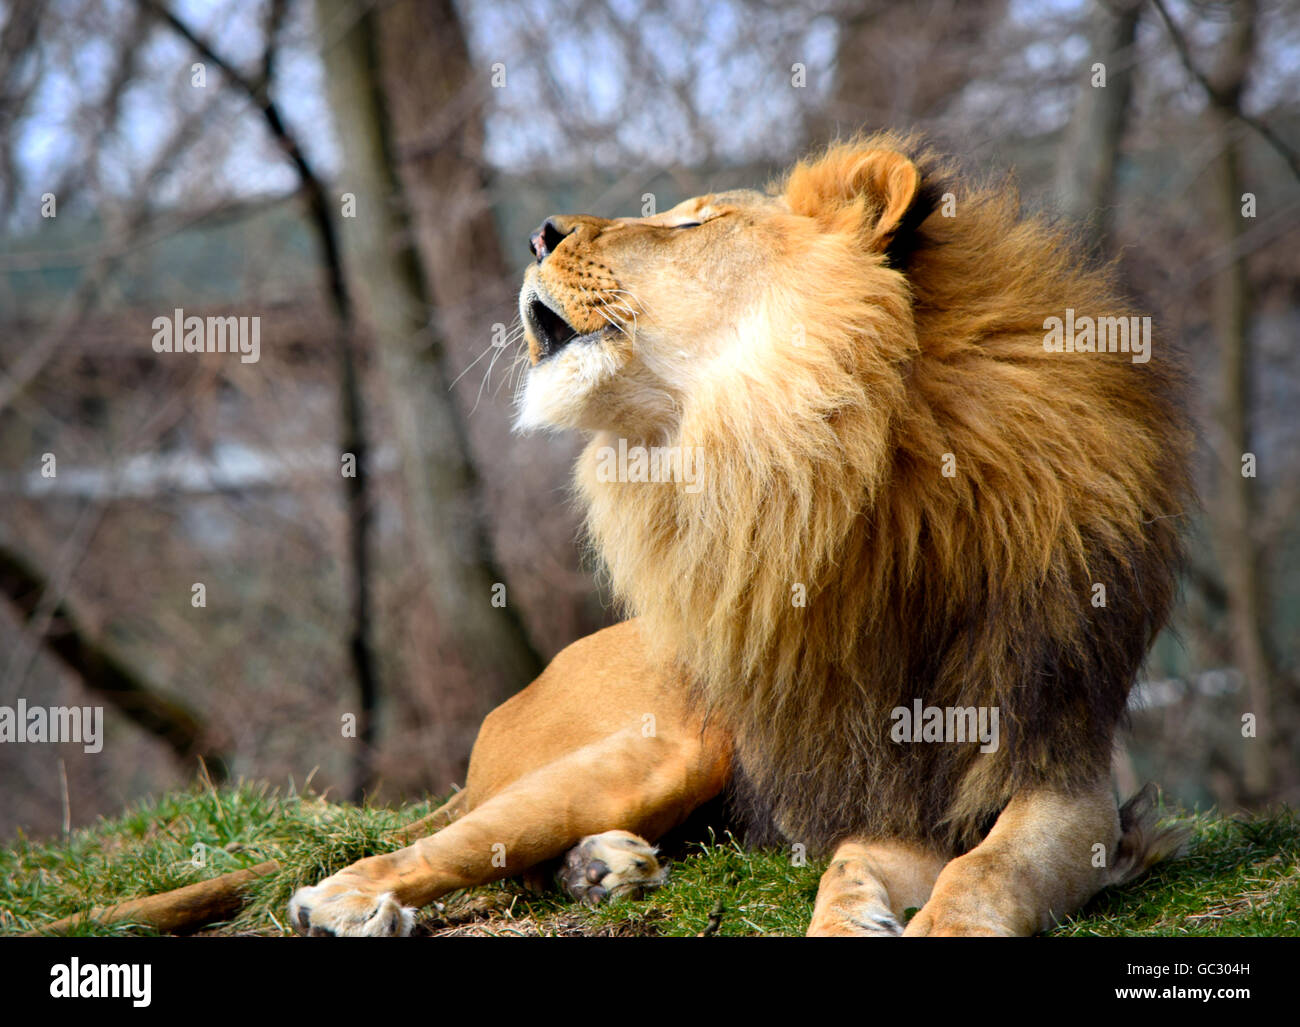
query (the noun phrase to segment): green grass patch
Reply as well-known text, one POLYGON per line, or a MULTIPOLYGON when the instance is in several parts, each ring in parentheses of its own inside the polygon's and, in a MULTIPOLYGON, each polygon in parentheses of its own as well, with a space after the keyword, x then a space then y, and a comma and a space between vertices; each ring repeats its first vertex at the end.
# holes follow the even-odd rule
MULTIPOLYGON (((199 784, 188 790, 134 803, 121 815, 72 832, 67 838, 33 843, 20 834, 0 850, 0 878, 7 882, 0 898, 0 934, 32 932, 61 917, 129 898, 169 890, 275 859, 286 869, 250 889, 250 904, 231 927, 232 931, 278 934, 290 893, 301 883, 309 883, 365 855, 395 848, 389 837, 395 828, 428 812, 432 805, 426 802, 400 810, 330 804, 316 795, 274 790, 265 784, 242 783, 218 790, 199 784)), ((147 933, 145 929, 126 924, 91 924, 79 926, 75 934, 96 936, 147 933)))
POLYGON ((1183 856, 1158 865, 1137 881, 1099 894, 1082 912, 1050 933, 1065 936, 1300 936, 1300 812, 1285 807, 1265 816, 1223 818, 1207 813, 1184 818, 1194 833, 1183 856))
MULTIPOLYGON (((362 856, 394 849, 392 830, 428 813, 437 803, 427 802, 401 808, 330 804, 315 795, 244 782, 218 790, 202 786, 133 804, 124 813, 51 841, 35 842, 19 836, 0 850, 0 875, 7 884, 0 898, 0 934, 36 931, 57 918, 135 896, 156 893, 276 858, 285 869, 250 888, 248 904, 234 922, 209 928, 209 933, 283 934, 287 901, 297 886, 313 883, 362 856)), ((531 935, 782 936, 802 934, 807 926, 824 861, 795 865, 788 850, 747 850, 726 835, 694 846, 673 865, 669 884, 647 898, 587 910, 554 890, 535 892, 514 881, 453 894, 422 912, 421 932, 438 935, 531 935)), ((1108 890, 1050 934, 1061 936, 1161 936, 1300 935, 1300 814, 1285 808, 1265 816, 1224 818, 1209 812, 1176 817, 1192 830, 1186 852, 1126 887, 1108 890)), ((134 926, 87 924, 77 931, 88 936, 147 933, 134 926)))

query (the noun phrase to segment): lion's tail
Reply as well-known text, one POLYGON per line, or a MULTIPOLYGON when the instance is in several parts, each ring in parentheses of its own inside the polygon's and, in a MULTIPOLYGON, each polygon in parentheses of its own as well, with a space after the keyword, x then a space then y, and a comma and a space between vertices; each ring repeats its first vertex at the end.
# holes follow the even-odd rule
POLYGON ((1160 825, 1156 806, 1157 790, 1154 784, 1148 783, 1121 807, 1119 812, 1121 836, 1108 878, 1107 885, 1127 883, 1142 875, 1153 865, 1178 853, 1190 835, 1190 828, 1180 825, 1160 825))

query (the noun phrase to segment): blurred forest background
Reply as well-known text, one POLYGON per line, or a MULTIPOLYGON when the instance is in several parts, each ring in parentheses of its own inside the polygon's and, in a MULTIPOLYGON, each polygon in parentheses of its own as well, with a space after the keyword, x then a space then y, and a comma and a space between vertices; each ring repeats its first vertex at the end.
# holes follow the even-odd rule
POLYGON ((409 798, 460 782, 479 720, 563 646, 615 616, 584 563, 565 487, 578 439, 510 436, 515 298, 530 229, 553 211, 633 214, 712 189, 765 183, 805 149, 860 128, 918 128, 977 168, 1018 173, 1025 203, 1077 221, 1098 253, 1119 254, 1127 287, 1155 314, 1155 346, 1182 344, 1195 379, 1203 510, 1186 512, 1192 554, 1175 631, 1161 639, 1133 702, 1132 729, 1115 761, 1122 791, 1153 778, 1179 802, 1232 809, 1300 799, 1300 157, 1300 11, 1295 0, 858 0, 459 0, 1 0, 0 5, 0 705, 104 705, 105 746, 96 756, 75 745, 0 744, 0 837, 52 834, 194 778, 201 755, 211 775, 312 783, 335 797, 409 798), (153 352, 153 318, 186 315, 261 317, 260 359, 153 352))

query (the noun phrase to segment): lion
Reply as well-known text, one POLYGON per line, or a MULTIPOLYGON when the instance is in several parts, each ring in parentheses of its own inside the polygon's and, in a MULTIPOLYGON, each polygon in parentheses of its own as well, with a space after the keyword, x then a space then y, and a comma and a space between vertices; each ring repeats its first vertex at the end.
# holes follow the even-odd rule
POLYGON ((307 934, 404 934, 416 908, 441 894, 563 857, 561 880, 572 895, 593 902, 636 893, 665 879, 653 842, 719 794, 754 835, 830 855, 809 926, 810 935, 1026 935, 1045 929, 1108 885, 1131 879, 1174 849, 1175 833, 1157 828, 1148 789, 1119 811, 1109 785, 1112 744, 1132 683, 1173 603, 1180 560, 1177 520, 1190 496, 1190 442, 1172 361, 1124 336, 1093 334, 1093 325, 1129 324, 1111 269, 1090 266, 1060 227, 1023 213, 1012 185, 977 185, 913 139, 881 134, 839 142, 795 166, 774 189, 707 194, 646 218, 549 217, 535 234, 519 302, 531 364, 517 408, 520 430, 579 430, 589 439, 574 474, 592 545, 630 619, 569 646, 533 684, 488 716, 473 752, 466 789, 429 823, 449 825, 396 853, 365 859, 293 897, 290 921, 307 934), (1049 328, 1087 319, 1089 331, 1053 345, 1049 328))
POLYGON ((516 409, 519 431, 577 430, 588 438, 573 477, 591 545, 630 619, 569 645, 532 684, 487 716, 472 753, 466 787, 439 811, 408 829, 405 849, 364 859, 293 895, 289 920, 305 935, 408 935, 417 909, 447 892, 559 863, 562 886, 589 904, 636 895, 666 879, 655 843, 708 803, 722 799, 747 837, 827 856, 809 935, 1033 935, 1078 909, 1103 887, 1134 878, 1177 846, 1176 832, 1157 827, 1149 788, 1119 810, 1110 786, 1111 747, 1134 679, 1174 600, 1180 557, 1178 521, 1190 499, 1190 444, 1177 373, 1161 342, 1139 354, 1136 341, 1077 330, 1130 314, 1109 270, 1083 259, 1066 232, 1041 216, 1024 216, 1012 184, 979 184, 912 138, 886 134, 843 140, 798 163, 773 188, 702 195, 649 218, 549 217, 534 234, 519 302, 530 365, 516 409), (1053 345, 1049 326, 1076 325, 1068 345, 1053 345))

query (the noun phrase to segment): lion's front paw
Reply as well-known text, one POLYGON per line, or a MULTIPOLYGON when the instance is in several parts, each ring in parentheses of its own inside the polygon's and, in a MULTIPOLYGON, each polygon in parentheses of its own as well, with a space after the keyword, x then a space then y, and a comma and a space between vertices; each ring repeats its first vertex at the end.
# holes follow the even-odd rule
POLYGON ((639 898, 646 891, 664 885, 668 870, 659 863, 656 849, 635 834, 621 830, 611 830, 600 834, 588 836, 567 852, 557 876, 563 889, 574 898, 591 905, 624 897, 639 898))
POLYGON ((410 935, 414 924, 416 910, 402 905, 391 891, 379 892, 367 891, 359 881, 331 877, 315 886, 299 888, 289 903, 289 914, 292 925, 301 934, 312 936, 390 937, 410 935))

